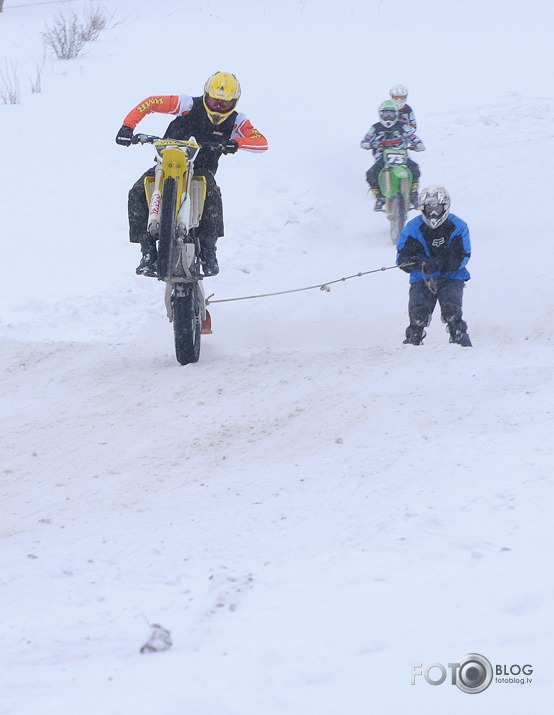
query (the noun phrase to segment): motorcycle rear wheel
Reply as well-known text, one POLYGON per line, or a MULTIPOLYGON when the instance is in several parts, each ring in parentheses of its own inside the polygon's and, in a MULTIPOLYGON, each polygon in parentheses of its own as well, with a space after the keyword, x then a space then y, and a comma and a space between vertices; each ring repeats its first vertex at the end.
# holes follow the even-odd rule
POLYGON ((392 198, 391 212, 389 216, 390 226, 390 234, 391 242, 395 245, 397 244, 398 238, 404 227, 407 217, 407 210, 405 200, 403 196, 398 194, 392 198))
POLYGON ((197 288, 194 283, 173 288, 172 298, 173 322, 176 359, 182 365, 198 362, 200 354, 202 322, 197 288))

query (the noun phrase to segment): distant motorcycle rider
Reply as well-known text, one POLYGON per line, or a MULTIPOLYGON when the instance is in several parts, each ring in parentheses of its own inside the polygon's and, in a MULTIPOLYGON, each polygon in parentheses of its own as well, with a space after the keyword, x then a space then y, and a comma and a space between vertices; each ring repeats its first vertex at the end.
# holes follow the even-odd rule
POLYGON ((408 94, 407 88, 401 84, 396 84, 391 88, 389 93, 391 98, 395 103, 399 111, 399 118, 400 120, 407 130, 415 134, 417 130, 417 123, 413 109, 406 102, 408 94))
POLYGON ((467 330, 467 324, 462 318, 462 300, 465 284, 471 277, 466 267, 471 254, 469 229, 465 222, 450 212, 450 196, 444 187, 433 185, 423 189, 420 196, 420 206, 421 214, 407 223, 398 239, 396 264, 410 275, 410 284, 408 310, 410 323, 405 332, 404 344, 421 345, 425 336, 425 329, 430 323, 432 315, 438 300, 440 307, 442 320, 446 323, 451 342, 466 347, 472 346, 467 330))
MULTIPOLYGON (((209 77, 205 84, 203 96, 192 97, 188 95, 154 96, 147 98, 129 112, 116 136, 116 143, 125 146, 130 146, 135 127, 147 114, 154 112, 178 115, 167 127, 164 138, 188 140, 193 136, 200 145, 217 142, 223 147, 219 150, 200 148, 194 166, 195 175, 206 177, 207 189, 203 215, 196 231, 200 245, 200 258, 205 277, 217 275, 219 268, 216 253, 216 245, 218 238, 224 235, 222 198, 215 176, 221 154, 233 154, 239 149, 261 152, 268 148, 267 140, 251 123, 247 116, 236 111, 236 106, 241 94, 240 84, 234 74, 219 71, 209 77)), ((152 167, 130 188, 128 204, 130 239, 131 243, 140 243, 142 258, 135 272, 140 275, 155 276, 157 255, 156 242, 146 231, 149 210, 144 189, 144 177, 155 175, 152 167)))
MULTIPOLYGON (((425 147, 422 141, 415 133, 412 127, 408 128, 400 120, 400 114, 394 100, 386 100, 378 107, 379 122, 373 124, 361 141, 361 147, 368 150, 372 150, 375 161, 374 165, 366 172, 366 179, 376 199, 374 210, 377 211, 381 210, 385 203, 385 199, 381 194, 378 182, 378 174, 384 166, 383 151, 386 148, 394 147, 424 151, 425 147)), ((408 158, 407 162, 413 178, 410 196, 410 203, 415 209, 418 205, 418 190, 420 171, 418 165, 412 160, 408 158)))

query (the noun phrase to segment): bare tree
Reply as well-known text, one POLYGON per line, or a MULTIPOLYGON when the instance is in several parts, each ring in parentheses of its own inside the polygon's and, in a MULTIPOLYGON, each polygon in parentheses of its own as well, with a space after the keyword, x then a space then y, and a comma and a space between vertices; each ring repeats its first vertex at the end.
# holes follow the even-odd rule
POLYGON ((101 31, 113 25, 113 13, 110 17, 104 8, 90 6, 81 21, 74 12, 66 16, 62 11, 55 17, 53 24, 45 27, 45 31, 41 33, 45 46, 53 52, 58 59, 74 59, 81 54, 86 43, 97 39, 101 31))
POLYGON ((93 41, 97 39, 101 31, 107 28, 113 17, 108 17, 105 8, 91 6, 85 14, 84 17, 84 23, 81 29, 81 34, 86 41, 93 41))
POLYGON ((42 89, 42 74, 46 61, 46 54, 44 53, 42 57, 39 61, 35 61, 35 71, 34 76, 29 76, 30 87, 31 89, 31 93, 40 93, 42 89))
POLYGON ((72 14, 69 18, 62 13, 54 17, 54 23, 46 28, 41 34, 45 44, 55 55, 59 59, 74 59, 80 55, 86 42, 86 38, 83 36, 82 27, 76 15, 72 14))
POLYGON ((4 68, 0 70, 0 99, 3 104, 20 104, 20 90, 19 81, 17 75, 17 62, 13 60, 9 61, 5 56, 4 61, 4 68))

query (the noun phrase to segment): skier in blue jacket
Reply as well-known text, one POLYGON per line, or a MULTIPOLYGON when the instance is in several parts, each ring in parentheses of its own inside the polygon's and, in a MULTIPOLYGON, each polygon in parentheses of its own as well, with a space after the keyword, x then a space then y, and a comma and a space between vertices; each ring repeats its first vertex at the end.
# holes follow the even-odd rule
POLYGON ((410 275, 410 285, 408 311, 410 323, 406 330, 404 344, 421 345, 425 336, 424 328, 430 324, 433 311, 438 300, 440 307, 442 320, 446 323, 451 342, 467 347, 471 346, 466 323, 462 318, 462 299, 465 282, 471 278, 466 266, 471 254, 469 230, 465 222, 450 212, 450 197, 445 187, 429 186, 422 190, 419 199, 420 215, 408 222, 398 238, 396 264, 410 275))

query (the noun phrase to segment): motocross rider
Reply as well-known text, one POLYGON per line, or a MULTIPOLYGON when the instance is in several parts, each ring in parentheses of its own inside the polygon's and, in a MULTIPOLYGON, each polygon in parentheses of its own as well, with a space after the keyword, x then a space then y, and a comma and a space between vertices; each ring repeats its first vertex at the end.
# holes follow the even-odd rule
POLYGON ((438 299, 441 312, 441 319, 446 323, 451 342, 466 347, 472 346, 467 330, 467 324, 462 318, 462 299, 465 282, 471 278, 466 266, 471 254, 469 230, 465 222, 450 212, 451 200, 446 188, 434 185, 425 188, 421 191, 419 206, 421 214, 407 223, 398 239, 396 264, 410 275, 410 283, 408 309, 410 323, 406 330, 404 344, 421 345, 425 336, 424 328, 429 325, 438 299))
MULTIPOLYGON (((160 95, 148 97, 129 112, 116 136, 115 143, 129 147, 135 127, 147 114, 154 112, 178 115, 167 127, 164 138, 188 140, 193 136, 200 145, 208 142, 221 144, 221 149, 200 148, 194 166, 195 175, 206 177, 207 190, 203 214, 197 230, 200 246, 200 257, 204 276, 218 275, 219 267, 216 255, 216 243, 218 238, 224 235, 222 198, 215 176, 221 154, 234 154, 239 148, 260 153, 269 147, 266 138, 254 128, 247 116, 236 111, 236 106, 241 94, 240 84, 234 74, 218 71, 206 80, 203 95, 194 97, 185 94, 166 96, 160 95)), ((144 177, 154 175, 154 168, 150 168, 132 187, 129 192, 128 206, 130 237, 131 243, 140 243, 142 258, 136 270, 137 275, 156 276, 156 264, 157 256, 156 241, 146 231, 149 210, 144 189, 144 177)))
MULTIPOLYGON (((411 126, 408 130, 400 119, 400 113, 394 101, 386 100, 377 108, 380 121, 372 125, 362 140, 361 145, 362 149, 372 150, 375 161, 374 165, 366 172, 366 179, 376 199, 374 210, 379 211, 384 206, 385 200, 380 191, 378 181, 378 174, 384 166, 383 155, 383 149, 391 147, 396 147, 418 151, 424 151, 425 147, 420 138, 416 135, 411 126)), ((412 173, 413 179, 410 196, 410 203, 414 208, 418 208, 418 184, 420 173, 418 165, 408 157, 407 163, 412 173)))
POLYGON ((413 110, 406 102, 408 94, 407 88, 401 84, 397 84, 392 87, 389 92, 391 99, 395 102, 400 114, 400 120, 404 125, 408 131, 412 129, 414 134, 417 132, 417 123, 413 110))

